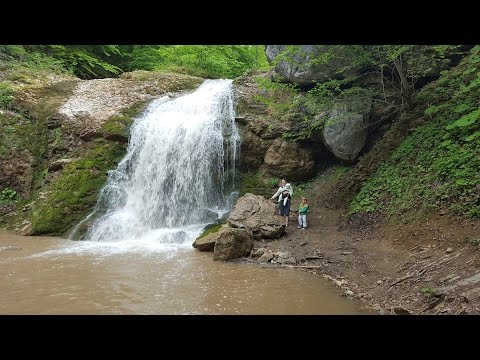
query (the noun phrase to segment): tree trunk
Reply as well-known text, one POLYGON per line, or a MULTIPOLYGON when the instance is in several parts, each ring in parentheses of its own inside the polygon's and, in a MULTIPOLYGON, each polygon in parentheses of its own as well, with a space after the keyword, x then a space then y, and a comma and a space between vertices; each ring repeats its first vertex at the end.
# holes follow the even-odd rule
POLYGON ((401 89, 402 103, 404 99, 407 103, 409 103, 410 91, 407 78, 404 72, 404 68, 403 68, 401 59, 402 58, 398 57, 393 60, 395 61, 394 62, 395 68, 400 78, 400 87, 401 89))

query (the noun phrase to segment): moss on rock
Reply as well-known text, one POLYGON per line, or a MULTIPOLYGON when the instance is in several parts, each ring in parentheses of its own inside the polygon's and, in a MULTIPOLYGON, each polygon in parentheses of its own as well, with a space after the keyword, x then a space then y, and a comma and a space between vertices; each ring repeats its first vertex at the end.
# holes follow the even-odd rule
POLYGON ((212 234, 217 232, 220 230, 224 223, 214 223, 216 224, 212 224, 205 227, 203 231, 196 239, 197 240, 202 238, 210 234, 212 234))
POLYGON ((117 142, 108 142, 102 138, 92 142, 80 159, 66 166, 60 176, 48 190, 47 198, 33 207, 31 215, 32 225, 32 234, 62 234, 66 231, 76 222, 82 219, 86 214, 96 203, 98 191, 105 182, 107 177, 107 171, 115 166, 124 155, 125 151, 125 145, 117 142))

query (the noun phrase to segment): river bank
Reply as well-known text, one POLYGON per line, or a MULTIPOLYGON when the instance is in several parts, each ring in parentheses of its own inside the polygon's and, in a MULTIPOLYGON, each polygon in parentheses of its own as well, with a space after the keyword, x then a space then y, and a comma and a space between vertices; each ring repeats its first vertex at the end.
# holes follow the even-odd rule
MULTIPOLYGON (((417 223, 399 224, 390 224, 374 219, 374 217, 347 221, 342 217, 343 209, 330 209, 316 205, 321 203, 322 192, 317 190, 317 195, 309 198, 311 211, 308 216, 309 228, 305 230, 297 229, 297 216, 293 211, 284 237, 270 242, 255 241, 254 248, 274 252, 284 252, 296 258, 296 269, 321 275, 328 278, 341 288, 345 296, 355 298, 380 314, 480 314, 480 246, 474 241, 480 233, 480 221, 452 217, 449 213, 435 216, 417 223)), ((298 199, 293 199, 292 210, 298 208, 298 199)), ((293 266, 276 264, 274 266, 293 266)))

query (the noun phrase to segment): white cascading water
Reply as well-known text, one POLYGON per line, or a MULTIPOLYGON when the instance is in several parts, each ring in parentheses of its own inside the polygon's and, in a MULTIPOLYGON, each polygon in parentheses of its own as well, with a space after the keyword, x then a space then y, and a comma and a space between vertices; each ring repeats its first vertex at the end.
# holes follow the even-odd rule
POLYGON ((142 242, 166 247, 185 245, 189 246, 207 224, 214 222, 229 212, 237 195, 234 191, 235 166, 240 140, 235 123, 231 80, 206 80, 195 92, 171 100, 166 97, 153 101, 142 115, 133 123, 127 154, 115 170, 109 172, 107 183, 100 194, 95 213, 103 212, 102 216, 96 219, 84 239, 99 242, 142 242))

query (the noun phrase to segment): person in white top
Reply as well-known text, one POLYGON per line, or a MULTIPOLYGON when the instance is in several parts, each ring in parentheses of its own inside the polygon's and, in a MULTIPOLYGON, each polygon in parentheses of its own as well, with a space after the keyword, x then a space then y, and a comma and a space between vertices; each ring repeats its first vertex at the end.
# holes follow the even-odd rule
POLYGON ((293 189, 290 183, 289 183, 284 179, 281 180, 281 185, 277 191, 270 199, 275 199, 278 195, 279 208, 279 212, 280 216, 285 216, 285 226, 288 227, 288 218, 290 214, 290 208, 291 198, 293 195, 293 189))

